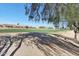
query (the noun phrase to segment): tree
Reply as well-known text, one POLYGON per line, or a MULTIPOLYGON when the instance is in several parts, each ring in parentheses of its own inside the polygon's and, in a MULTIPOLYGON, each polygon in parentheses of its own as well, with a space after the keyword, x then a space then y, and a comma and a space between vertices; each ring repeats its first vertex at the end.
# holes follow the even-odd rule
POLYGON ((35 21, 40 21, 41 19, 42 21, 48 21, 48 23, 53 23, 55 26, 58 27, 59 24, 59 17, 60 15, 59 15, 59 12, 55 10, 58 10, 59 7, 58 6, 59 4, 48 4, 47 2, 46 4, 40 4, 40 3, 32 3, 32 4, 30 4, 31 6, 30 7, 28 6, 29 4, 26 4, 26 7, 25 7, 26 13, 25 14, 27 15, 27 14, 29 14, 29 20, 35 20, 35 21), (42 8, 42 11, 41 11, 42 8), (54 5, 52 6, 52 5, 54 5), (52 8, 52 7, 54 7, 52 8), (57 5, 57 6, 56 5, 57 5), (53 8, 54 8, 54 9, 53 8), (52 17, 53 16, 53 17, 52 17))
POLYGON ((74 4, 70 3, 72 4, 63 3, 59 4, 61 3, 47 3, 43 4, 37 3, 32 3, 31 5, 30 3, 30 7, 29 9, 27 4, 25 8, 26 12, 25 14, 27 14, 25 15, 29 14, 29 19, 31 19, 32 21, 32 19, 36 21, 40 21, 40 19, 43 21, 48 21, 48 23, 52 23, 57 27, 58 26, 60 21, 62 21, 62 19, 66 19, 68 22, 69 27, 72 27, 72 24, 74 26, 73 30, 74 29, 75 36, 74 36, 76 40, 76 34, 79 28, 78 25, 79 27, 79 21, 78 16, 79 18, 79 11, 78 13, 79 9, 79 4, 74 4), (39 10, 42 8, 42 11, 39 10))
POLYGON ((75 35, 74 36, 75 39, 77 39, 77 32, 79 29, 79 4, 67 4, 66 8, 67 6, 67 8, 65 12, 65 15, 64 15, 67 20, 69 23, 69 27, 72 28, 73 27, 75 35))
POLYGON ((19 23, 16 24, 19 25, 19 23))

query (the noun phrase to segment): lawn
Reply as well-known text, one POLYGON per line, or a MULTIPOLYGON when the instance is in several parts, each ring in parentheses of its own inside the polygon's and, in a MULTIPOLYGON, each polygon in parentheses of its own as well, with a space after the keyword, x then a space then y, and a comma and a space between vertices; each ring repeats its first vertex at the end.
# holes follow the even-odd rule
POLYGON ((60 29, 62 30, 56 29, 57 30, 51 29, 0 29, 0 33, 6 33, 19 32, 39 32, 46 33, 57 32, 62 31, 66 31, 68 30, 60 29))

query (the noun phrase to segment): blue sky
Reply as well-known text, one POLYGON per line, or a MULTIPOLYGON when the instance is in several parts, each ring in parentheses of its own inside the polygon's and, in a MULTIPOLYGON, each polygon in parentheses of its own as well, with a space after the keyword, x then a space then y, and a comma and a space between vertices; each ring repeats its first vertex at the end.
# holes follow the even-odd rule
POLYGON ((42 22, 41 20, 38 24, 38 22, 36 23, 32 21, 28 21, 28 19, 25 14, 25 8, 24 10, 25 6, 24 5, 26 4, 20 3, 0 3, 0 24, 15 24, 20 23, 20 25, 24 25, 33 26, 52 26, 50 27, 54 26, 51 24, 47 24, 47 22, 42 22))

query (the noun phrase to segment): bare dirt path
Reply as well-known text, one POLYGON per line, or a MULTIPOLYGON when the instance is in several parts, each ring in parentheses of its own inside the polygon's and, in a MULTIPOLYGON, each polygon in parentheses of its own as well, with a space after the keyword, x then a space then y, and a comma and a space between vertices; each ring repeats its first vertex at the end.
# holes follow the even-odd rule
MULTIPOLYGON (((22 37, 18 38, 20 37, 16 38, 17 40, 17 42, 16 40, 8 50, 5 55, 6 56, 11 55, 12 52, 19 46, 19 47, 15 53, 14 52, 14 56, 46 56, 44 55, 51 56, 73 56, 73 55, 77 56, 78 55, 79 57, 79 46, 78 42, 79 44, 78 40, 76 43, 76 40, 72 39, 74 35, 73 31, 66 31, 68 32, 55 33, 51 34, 51 35, 43 33, 27 33, 20 35, 22 37), (61 36, 61 35, 65 36, 66 37, 68 37, 66 39, 61 36), (60 35, 60 36, 55 35, 53 34, 57 34, 60 35), (22 39, 22 43, 19 42, 21 42, 20 39, 22 39)), ((1 53, 2 55, 2 50, 1 53)))

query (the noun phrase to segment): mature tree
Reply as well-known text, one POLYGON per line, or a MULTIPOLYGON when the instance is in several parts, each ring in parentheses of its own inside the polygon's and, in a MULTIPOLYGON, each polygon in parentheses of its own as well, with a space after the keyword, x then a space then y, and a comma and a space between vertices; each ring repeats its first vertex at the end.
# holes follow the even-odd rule
POLYGON ((74 29, 75 36, 74 37, 76 40, 77 38, 77 32, 79 29, 79 4, 67 4, 66 7, 65 15, 64 15, 67 20, 69 23, 69 27, 74 29))
POLYGON ((19 23, 16 24, 19 25, 19 23))
POLYGON ((30 4, 26 4, 25 11, 26 9, 26 15, 29 14, 29 19, 37 21, 43 20, 41 21, 48 21, 48 23, 53 23, 57 28, 59 24, 59 18, 60 14, 59 16, 59 11, 55 11, 60 9, 59 8, 59 6, 58 8, 59 4, 50 4, 46 3, 46 4, 32 3, 32 5, 31 3, 29 7, 28 5, 30 4), (53 16, 53 17, 52 18, 52 16, 53 16))
POLYGON ((56 25, 56 28, 58 26, 60 21, 62 21, 62 19, 66 19, 68 21, 69 27, 72 27, 72 24, 74 26, 75 38, 76 40, 76 35, 78 29, 79 29, 78 25, 79 27, 79 18, 78 20, 79 14, 79 4, 71 4, 63 3, 65 4, 61 3, 62 4, 58 3, 47 3, 43 4, 37 3, 31 3, 33 4, 26 4, 25 11, 26 9, 26 16, 28 13, 28 15, 31 20, 40 21, 40 20, 44 21, 48 21, 48 23, 54 23, 52 24, 56 25), (29 7, 27 6, 29 5, 29 7), (42 11, 41 12, 41 10, 42 10, 42 11))

